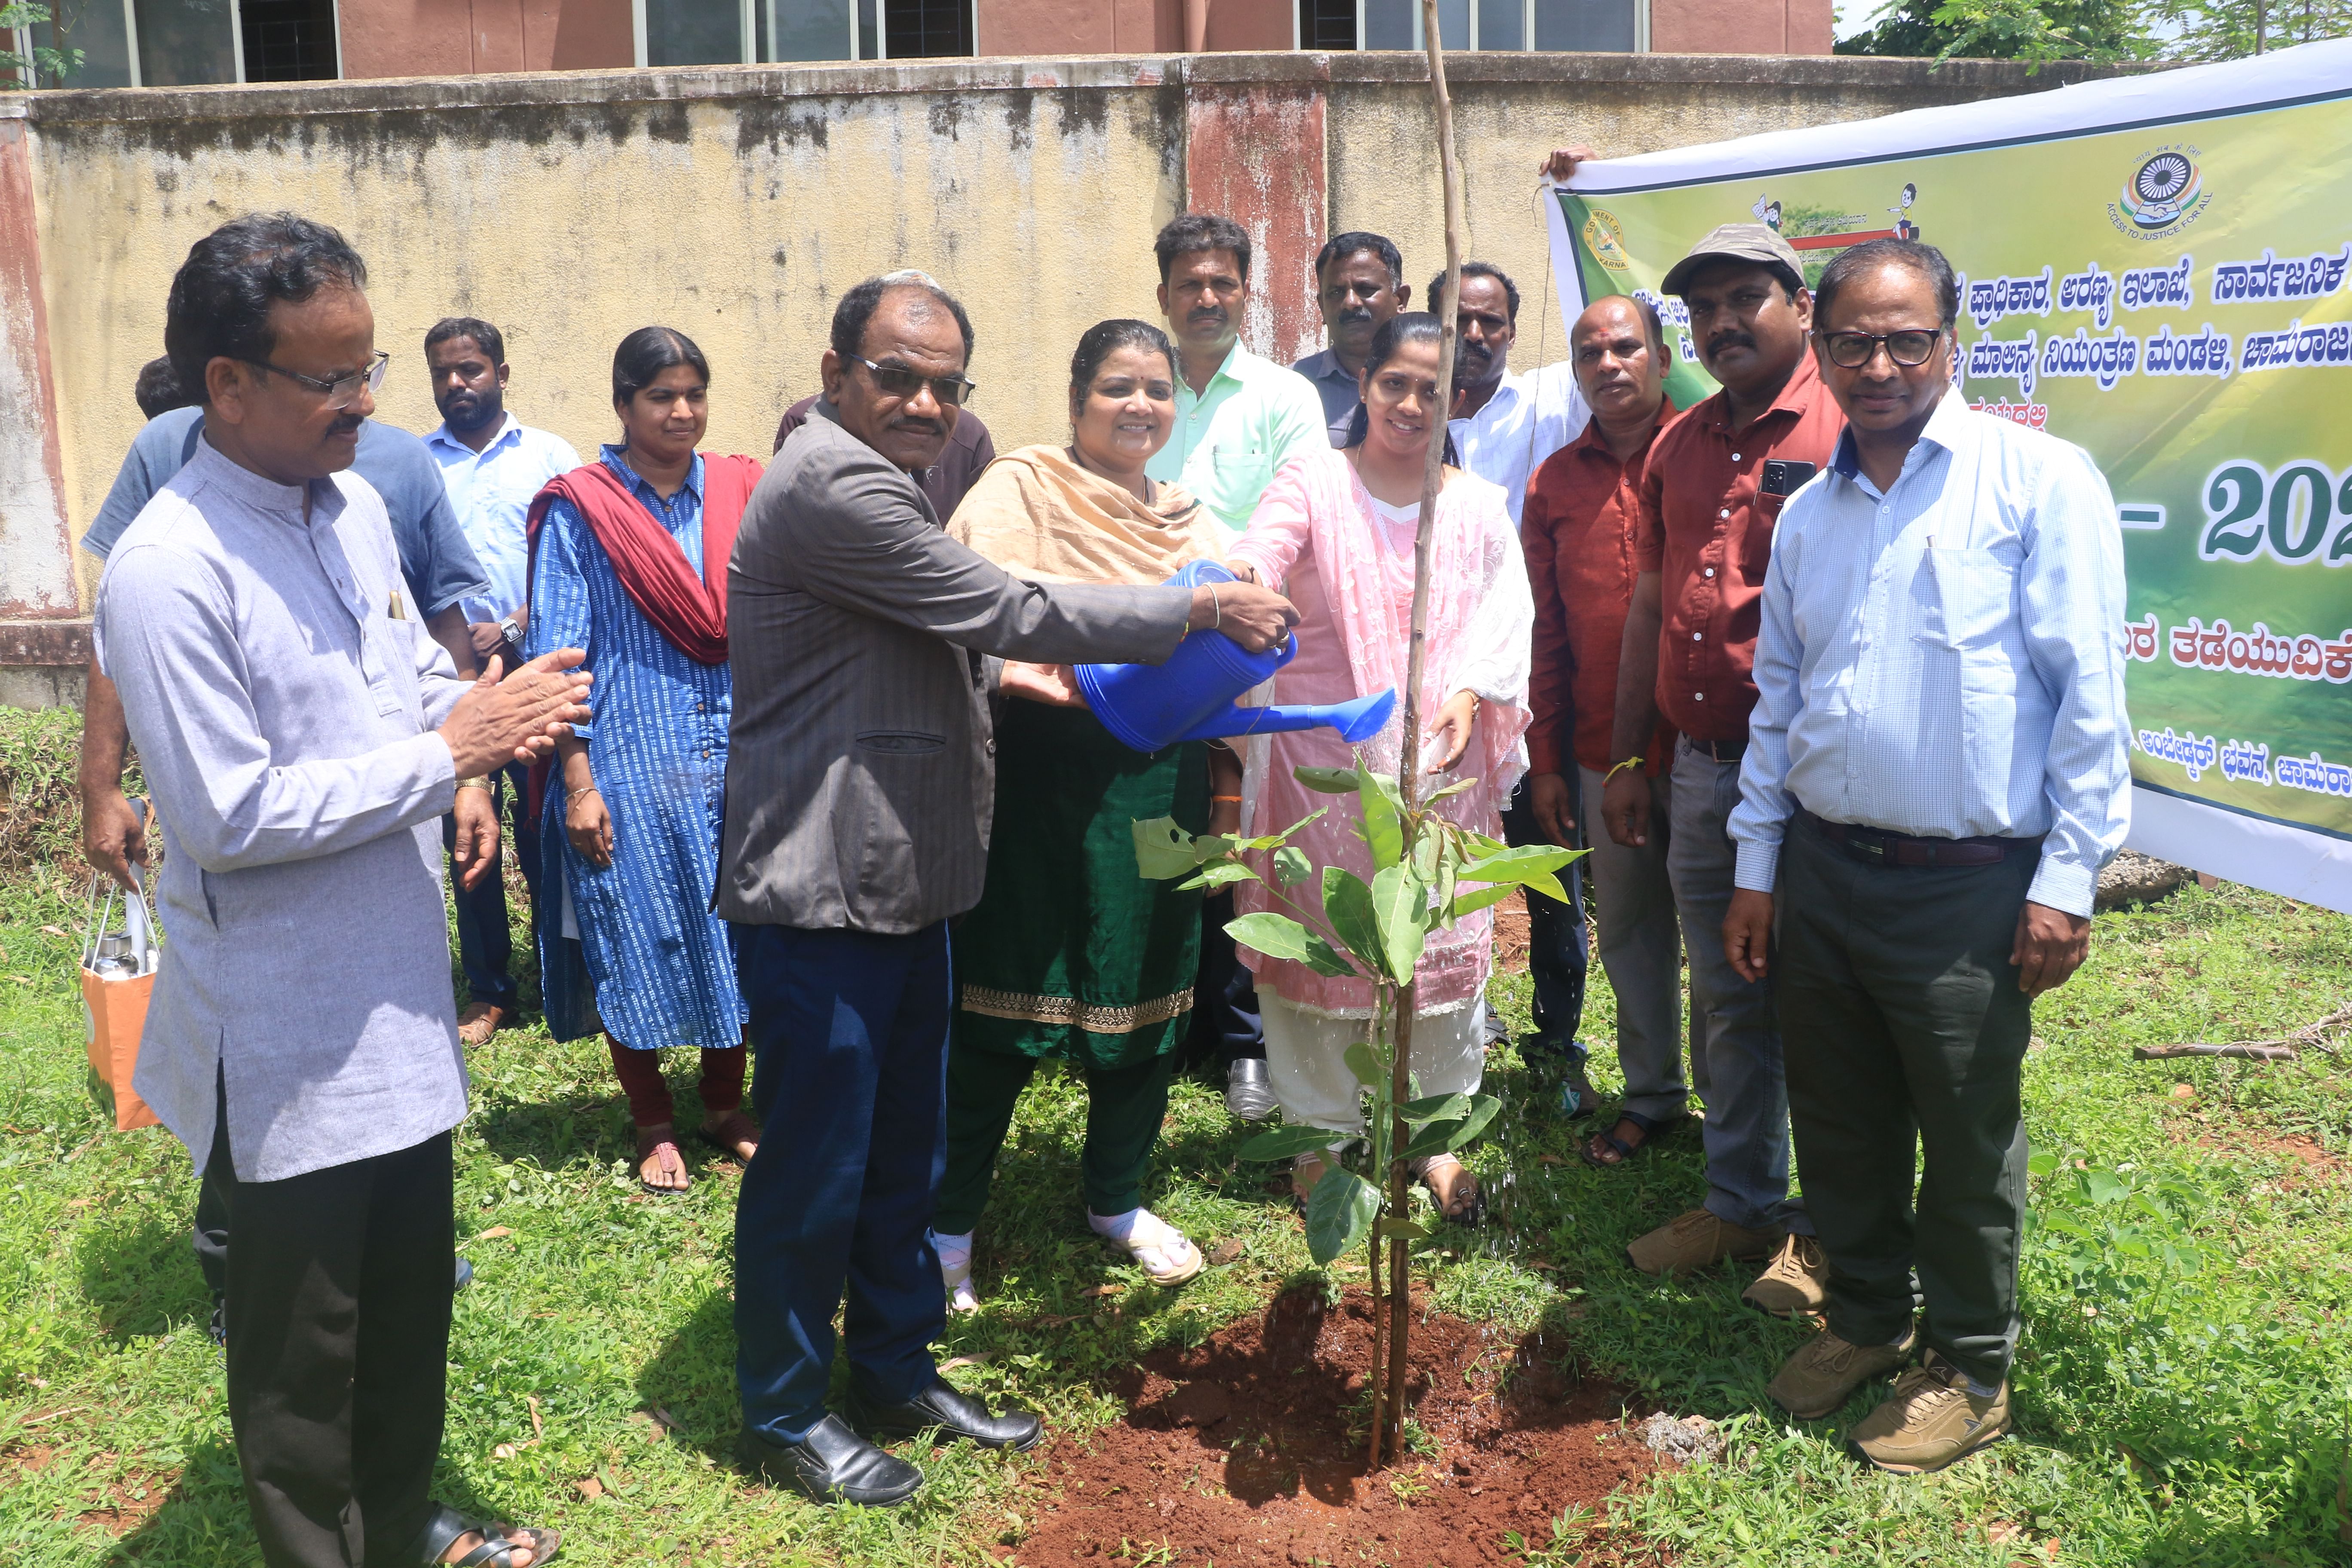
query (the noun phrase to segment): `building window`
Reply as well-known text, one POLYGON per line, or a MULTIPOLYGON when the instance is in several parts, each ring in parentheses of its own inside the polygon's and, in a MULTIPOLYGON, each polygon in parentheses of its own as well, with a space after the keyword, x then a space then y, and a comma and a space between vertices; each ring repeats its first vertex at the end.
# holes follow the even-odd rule
POLYGON ((239 65, 241 48, 234 0, 136 0, 133 9, 141 85, 148 87, 233 83, 242 79, 239 65))
POLYGON ((882 0, 884 44, 887 58, 967 57, 973 53, 972 0, 882 0))
POLYGON ((1298 26, 1299 47, 1310 50, 1352 50, 1357 47, 1358 0, 1300 0, 1298 26))
POLYGON ((245 82, 335 79, 339 75, 334 0, 239 0, 238 12, 245 82))
MULTIPOLYGON (((1647 0, 1438 0, 1439 29, 1448 49, 1633 52, 1646 47, 1647 0)), ((1424 47, 1420 0, 1299 0, 1299 35, 1302 48, 1421 49, 1424 47)))

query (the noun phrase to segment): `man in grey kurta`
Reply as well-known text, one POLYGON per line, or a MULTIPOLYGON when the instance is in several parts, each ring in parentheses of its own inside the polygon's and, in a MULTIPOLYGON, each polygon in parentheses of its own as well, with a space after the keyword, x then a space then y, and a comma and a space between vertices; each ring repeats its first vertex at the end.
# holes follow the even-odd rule
POLYGON ((1027 1448, 1039 1438, 1037 1417, 1016 1409, 995 1415, 940 1380, 928 1348, 943 1325, 945 1293, 929 1227, 944 1161, 945 1057, 952 998, 947 921, 980 900, 994 783, 985 654, 1040 662, 1164 660, 1190 628, 1222 627, 1254 649, 1271 645, 1296 617, 1286 600, 1262 588, 1045 586, 1018 580, 950 538, 909 474, 937 459, 966 395, 971 330, 961 307, 918 273, 861 283, 840 302, 824 366, 826 397, 777 453, 745 512, 730 566, 729 641, 735 693, 717 910, 735 924, 737 964, 757 1062, 753 1095, 765 1129, 739 1194, 735 1277, 743 1457, 752 1468, 820 1500, 895 1504, 920 1486, 921 1473, 868 1441, 928 1430, 994 1447, 1027 1448), (844 1286, 851 1388, 845 1420, 824 1407, 844 1286))
POLYGON ((553 656, 497 688, 463 682, 409 602, 383 499, 348 468, 380 373, 360 259, 334 231, 280 214, 236 221, 197 243, 173 284, 166 341, 184 382, 208 387, 205 439, 121 535, 100 584, 94 637, 152 788, 166 851, 158 888, 167 941, 146 1022, 134 1086, 223 1194, 236 1238, 226 1275, 227 1398, 261 1553, 273 1567, 434 1557, 485 1530, 431 1506, 426 1491, 440 1441, 451 1288, 451 1127, 465 1115, 467 1080, 457 1041, 436 821, 492 763, 545 747, 582 690, 553 656))

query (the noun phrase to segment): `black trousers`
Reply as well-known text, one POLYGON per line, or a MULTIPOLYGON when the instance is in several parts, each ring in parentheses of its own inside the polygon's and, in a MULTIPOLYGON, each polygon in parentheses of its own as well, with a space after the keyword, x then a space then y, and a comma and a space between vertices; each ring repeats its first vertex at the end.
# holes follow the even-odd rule
POLYGON ((235 1173, 224 1113, 208 1161, 206 1185, 236 1242, 226 1261, 226 1391, 247 1498, 265 1562, 274 1568, 343 1568, 397 1563, 423 1528, 443 1430, 454 1246, 452 1145, 446 1132, 407 1149, 271 1182, 241 1182, 235 1173))
POLYGON ((1240 960, 1235 942, 1223 929, 1236 914, 1230 889, 1208 895, 1203 900, 1202 946, 1192 1020, 1177 1064, 1188 1071, 1214 1061, 1222 1075, 1235 1059, 1265 1058, 1264 1039, 1253 972, 1240 960))
MULTIPOLYGON (((1564 904, 1530 889, 1524 893, 1529 921, 1529 966, 1533 987, 1534 1037, 1522 1044, 1528 1057, 1580 1060, 1585 1053, 1577 1037, 1585 999, 1590 960, 1581 889, 1582 861, 1577 859, 1557 873, 1570 901, 1564 904)), ((1528 779, 1522 778, 1501 814, 1506 844, 1516 847, 1548 843, 1550 838, 1535 817, 1528 779)))
POLYGON ((1980 1383, 2000 1384, 2012 1362, 2019 1331, 2018 1251, 2026 1191, 2028 1145, 2021 1117, 2021 1064, 2031 1037, 2030 1004, 2011 958, 2017 920, 2039 860, 2031 851, 1986 867, 1913 868, 1862 864, 1799 817, 1790 823, 1780 862, 1773 963, 1794 1147, 1806 1205, 1830 1263, 1827 1326, 1852 1344, 1891 1342, 1924 1306, 1923 1340, 1980 1383))

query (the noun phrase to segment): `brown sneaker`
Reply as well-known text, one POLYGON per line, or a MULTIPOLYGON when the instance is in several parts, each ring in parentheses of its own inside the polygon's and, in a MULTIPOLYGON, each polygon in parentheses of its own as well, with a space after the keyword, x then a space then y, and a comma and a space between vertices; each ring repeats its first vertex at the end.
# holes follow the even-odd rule
POLYGON ((1931 1350, 1921 1364, 1898 1377, 1891 1396, 1852 1429, 1845 1447, 1857 1458, 1885 1471, 1916 1475, 1939 1470, 2001 1438, 2012 1425, 2007 1384, 1988 1398, 1971 1394, 1963 1373, 1931 1350))
POLYGON ((457 1032, 461 1046, 478 1047, 486 1044, 494 1033, 510 1024, 514 1018, 513 1011, 493 1005, 476 1002, 469 1004, 459 1016, 457 1032))
POLYGON ((1856 1387, 1869 1379, 1906 1363, 1916 1352, 1918 1338, 1916 1326, 1907 1329, 1900 1345, 1857 1346, 1825 1330, 1814 1335, 1790 1357, 1767 1388, 1771 1397, 1793 1415, 1809 1420, 1823 1418, 1842 1407, 1856 1387))
POLYGON ((1751 1230, 1728 1224, 1703 1208, 1691 1211, 1633 1242, 1627 1248, 1628 1258, 1636 1269, 1653 1275, 1678 1274, 1709 1268, 1727 1258, 1752 1260, 1769 1256, 1780 1242, 1785 1233, 1776 1230, 1751 1230))
POLYGON ((1817 1238, 1791 1234, 1787 1237, 1760 1276, 1742 1292, 1742 1300, 1765 1313, 1785 1319, 1800 1313, 1820 1313, 1824 1310, 1829 1270, 1824 1251, 1817 1238))

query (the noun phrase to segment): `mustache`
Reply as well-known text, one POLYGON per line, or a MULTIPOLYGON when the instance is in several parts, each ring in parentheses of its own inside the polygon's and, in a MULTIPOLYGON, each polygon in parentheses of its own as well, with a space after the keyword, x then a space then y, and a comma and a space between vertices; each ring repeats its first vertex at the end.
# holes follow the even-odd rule
POLYGON ((901 416, 891 420, 888 427, 896 430, 945 436, 948 432, 945 423, 936 418, 901 416))
POLYGON ((364 417, 345 413, 339 415, 330 426, 328 432, 330 438, 357 430, 364 422, 364 417))
POLYGON ((1188 314, 1188 321, 1194 323, 1223 322, 1228 319, 1228 311, 1223 306, 1205 306, 1196 308, 1188 314))
POLYGON ((1348 325, 1369 323, 1374 319, 1372 310, 1368 307, 1357 307, 1341 310, 1338 317, 1339 323, 1348 325))
POLYGON ((1711 335, 1706 341, 1705 353, 1710 357, 1727 348, 1736 346, 1753 349, 1757 345, 1751 333, 1737 329, 1727 329, 1711 335))

